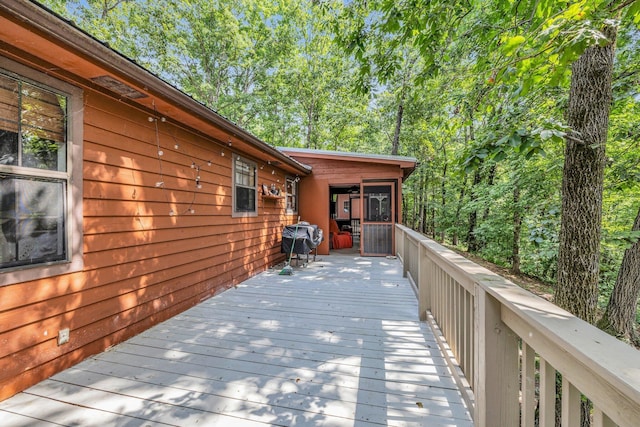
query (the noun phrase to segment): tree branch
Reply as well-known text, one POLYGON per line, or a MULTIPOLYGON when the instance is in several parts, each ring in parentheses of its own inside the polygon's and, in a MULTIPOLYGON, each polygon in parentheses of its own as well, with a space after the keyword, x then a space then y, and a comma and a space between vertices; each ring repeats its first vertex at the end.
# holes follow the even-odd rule
POLYGON ((613 8, 615 1, 613 1, 609 4, 611 12, 617 12, 629 6, 637 0, 625 0, 623 3, 613 8))

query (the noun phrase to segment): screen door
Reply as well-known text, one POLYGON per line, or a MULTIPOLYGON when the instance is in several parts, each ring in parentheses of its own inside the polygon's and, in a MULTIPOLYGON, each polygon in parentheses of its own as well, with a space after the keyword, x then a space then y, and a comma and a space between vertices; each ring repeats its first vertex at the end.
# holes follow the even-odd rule
POLYGON ((366 256, 384 256, 393 254, 393 245, 395 209, 395 193, 393 183, 384 182, 366 183, 362 183, 361 194, 361 255, 366 256))

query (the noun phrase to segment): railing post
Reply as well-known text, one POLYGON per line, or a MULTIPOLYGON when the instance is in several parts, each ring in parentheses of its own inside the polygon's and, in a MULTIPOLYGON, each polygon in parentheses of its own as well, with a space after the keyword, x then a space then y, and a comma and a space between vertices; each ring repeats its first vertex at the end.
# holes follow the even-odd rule
POLYGON ((402 253, 404 241, 404 232, 398 223, 395 226, 395 254, 398 258, 402 260, 402 261, 404 265, 404 254, 402 253))
POLYGON ((474 375, 474 392, 475 396, 474 425, 478 427, 515 426, 519 424, 519 380, 518 357, 518 337, 501 321, 501 307, 500 302, 487 293, 481 285, 475 284, 475 345, 476 351, 474 375))

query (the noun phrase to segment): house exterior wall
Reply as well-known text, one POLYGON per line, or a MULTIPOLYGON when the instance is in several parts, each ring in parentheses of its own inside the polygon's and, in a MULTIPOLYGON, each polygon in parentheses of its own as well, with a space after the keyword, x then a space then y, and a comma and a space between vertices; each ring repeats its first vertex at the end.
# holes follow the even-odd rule
MULTIPOLYGON (((84 268, 80 272, 0 287, 0 342, 0 399, 5 398, 91 355, 101 351, 230 287, 282 260, 279 237, 284 224, 293 221, 284 214, 284 201, 258 198, 258 216, 245 218, 231 218, 231 151, 227 149, 224 157, 219 144, 168 122, 158 123, 158 136, 147 113, 123 105, 98 93, 86 91, 85 95, 83 176, 84 184, 83 254, 84 268), (70 343, 57 346, 57 332, 64 328, 70 328, 70 343), (202 189, 196 189, 194 162, 199 163, 202 189), (163 152, 159 161, 156 137, 163 152), (165 188, 155 187, 161 179, 165 188), (192 214, 185 211, 191 207, 196 211, 192 214), (169 216, 172 208, 178 215, 169 216)), ((258 183, 283 185, 285 172, 276 169, 275 175, 258 169, 258 183)))
MULTIPOLYGON (((283 186, 289 171, 277 167, 259 168, 267 163, 255 149, 249 153, 169 117, 163 120, 162 115, 130 101, 116 98, 65 69, 37 58, 37 50, 21 57, 19 50, 7 43, 0 43, 0 68, 7 63, 8 59, 82 89, 82 196, 75 201, 82 206, 82 267, 76 272, 8 282, 0 277, 0 374, 0 401, 92 355, 100 352, 284 260, 280 250, 280 234, 284 225, 295 221, 294 215, 286 215, 284 199, 267 199, 260 196, 260 184, 283 186), (257 164, 257 216, 232 218, 232 153, 243 156, 257 164), (63 328, 70 328, 70 341, 58 346, 57 334, 63 328), (195 187, 198 174, 202 188, 195 187)), ((0 42, 8 35, 0 30, 0 42)), ((11 273, 20 276, 19 269, 11 273)))

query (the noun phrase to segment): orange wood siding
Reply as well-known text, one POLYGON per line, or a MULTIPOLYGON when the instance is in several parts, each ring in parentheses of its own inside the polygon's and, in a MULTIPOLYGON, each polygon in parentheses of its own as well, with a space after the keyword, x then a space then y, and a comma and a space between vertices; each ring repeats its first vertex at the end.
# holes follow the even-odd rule
MULTIPOLYGON (((155 125, 149 121, 149 114, 95 92, 86 91, 84 114, 84 212, 83 231, 84 270, 77 273, 0 287, 0 400, 117 343, 210 297, 283 260, 280 250, 280 234, 284 224, 295 222, 295 217, 285 215, 284 200, 264 200, 258 195, 258 216, 232 219, 232 149, 171 122, 158 121, 159 141, 162 151, 160 172, 155 125), (57 346, 57 332, 70 327, 70 343, 57 346), (196 189, 193 162, 199 165, 202 189, 196 189), (164 189, 155 186, 161 179, 166 184, 164 189), (177 216, 169 216, 169 209, 179 212, 177 216), (192 205, 196 213, 184 213, 192 205)), ((258 164, 258 183, 283 187, 286 172, 270 167, 260 171, 261 159, 252 159, 258 164)))
POLYGON ((319 226, 323 231, 324 240, 318 247, 318 254, 329 254, 329 230, 328 226, 329 210, 329 186, 327 180, 307 177, 300 181, 299 192, 299 207, 300 219, 319 226))
POLYGON ((298 158, 295 153, 290 153, 291 157, 296 158, 300 161, 312 167, 313 173, 311 179, 326 179, 333 184, 344 183, 358 183, 363 179, 401 179, 403 175, 402 169, 398 165, 378 164, 364 160, 360 162, 339 160, 317 159, 308 157, 298 158))

